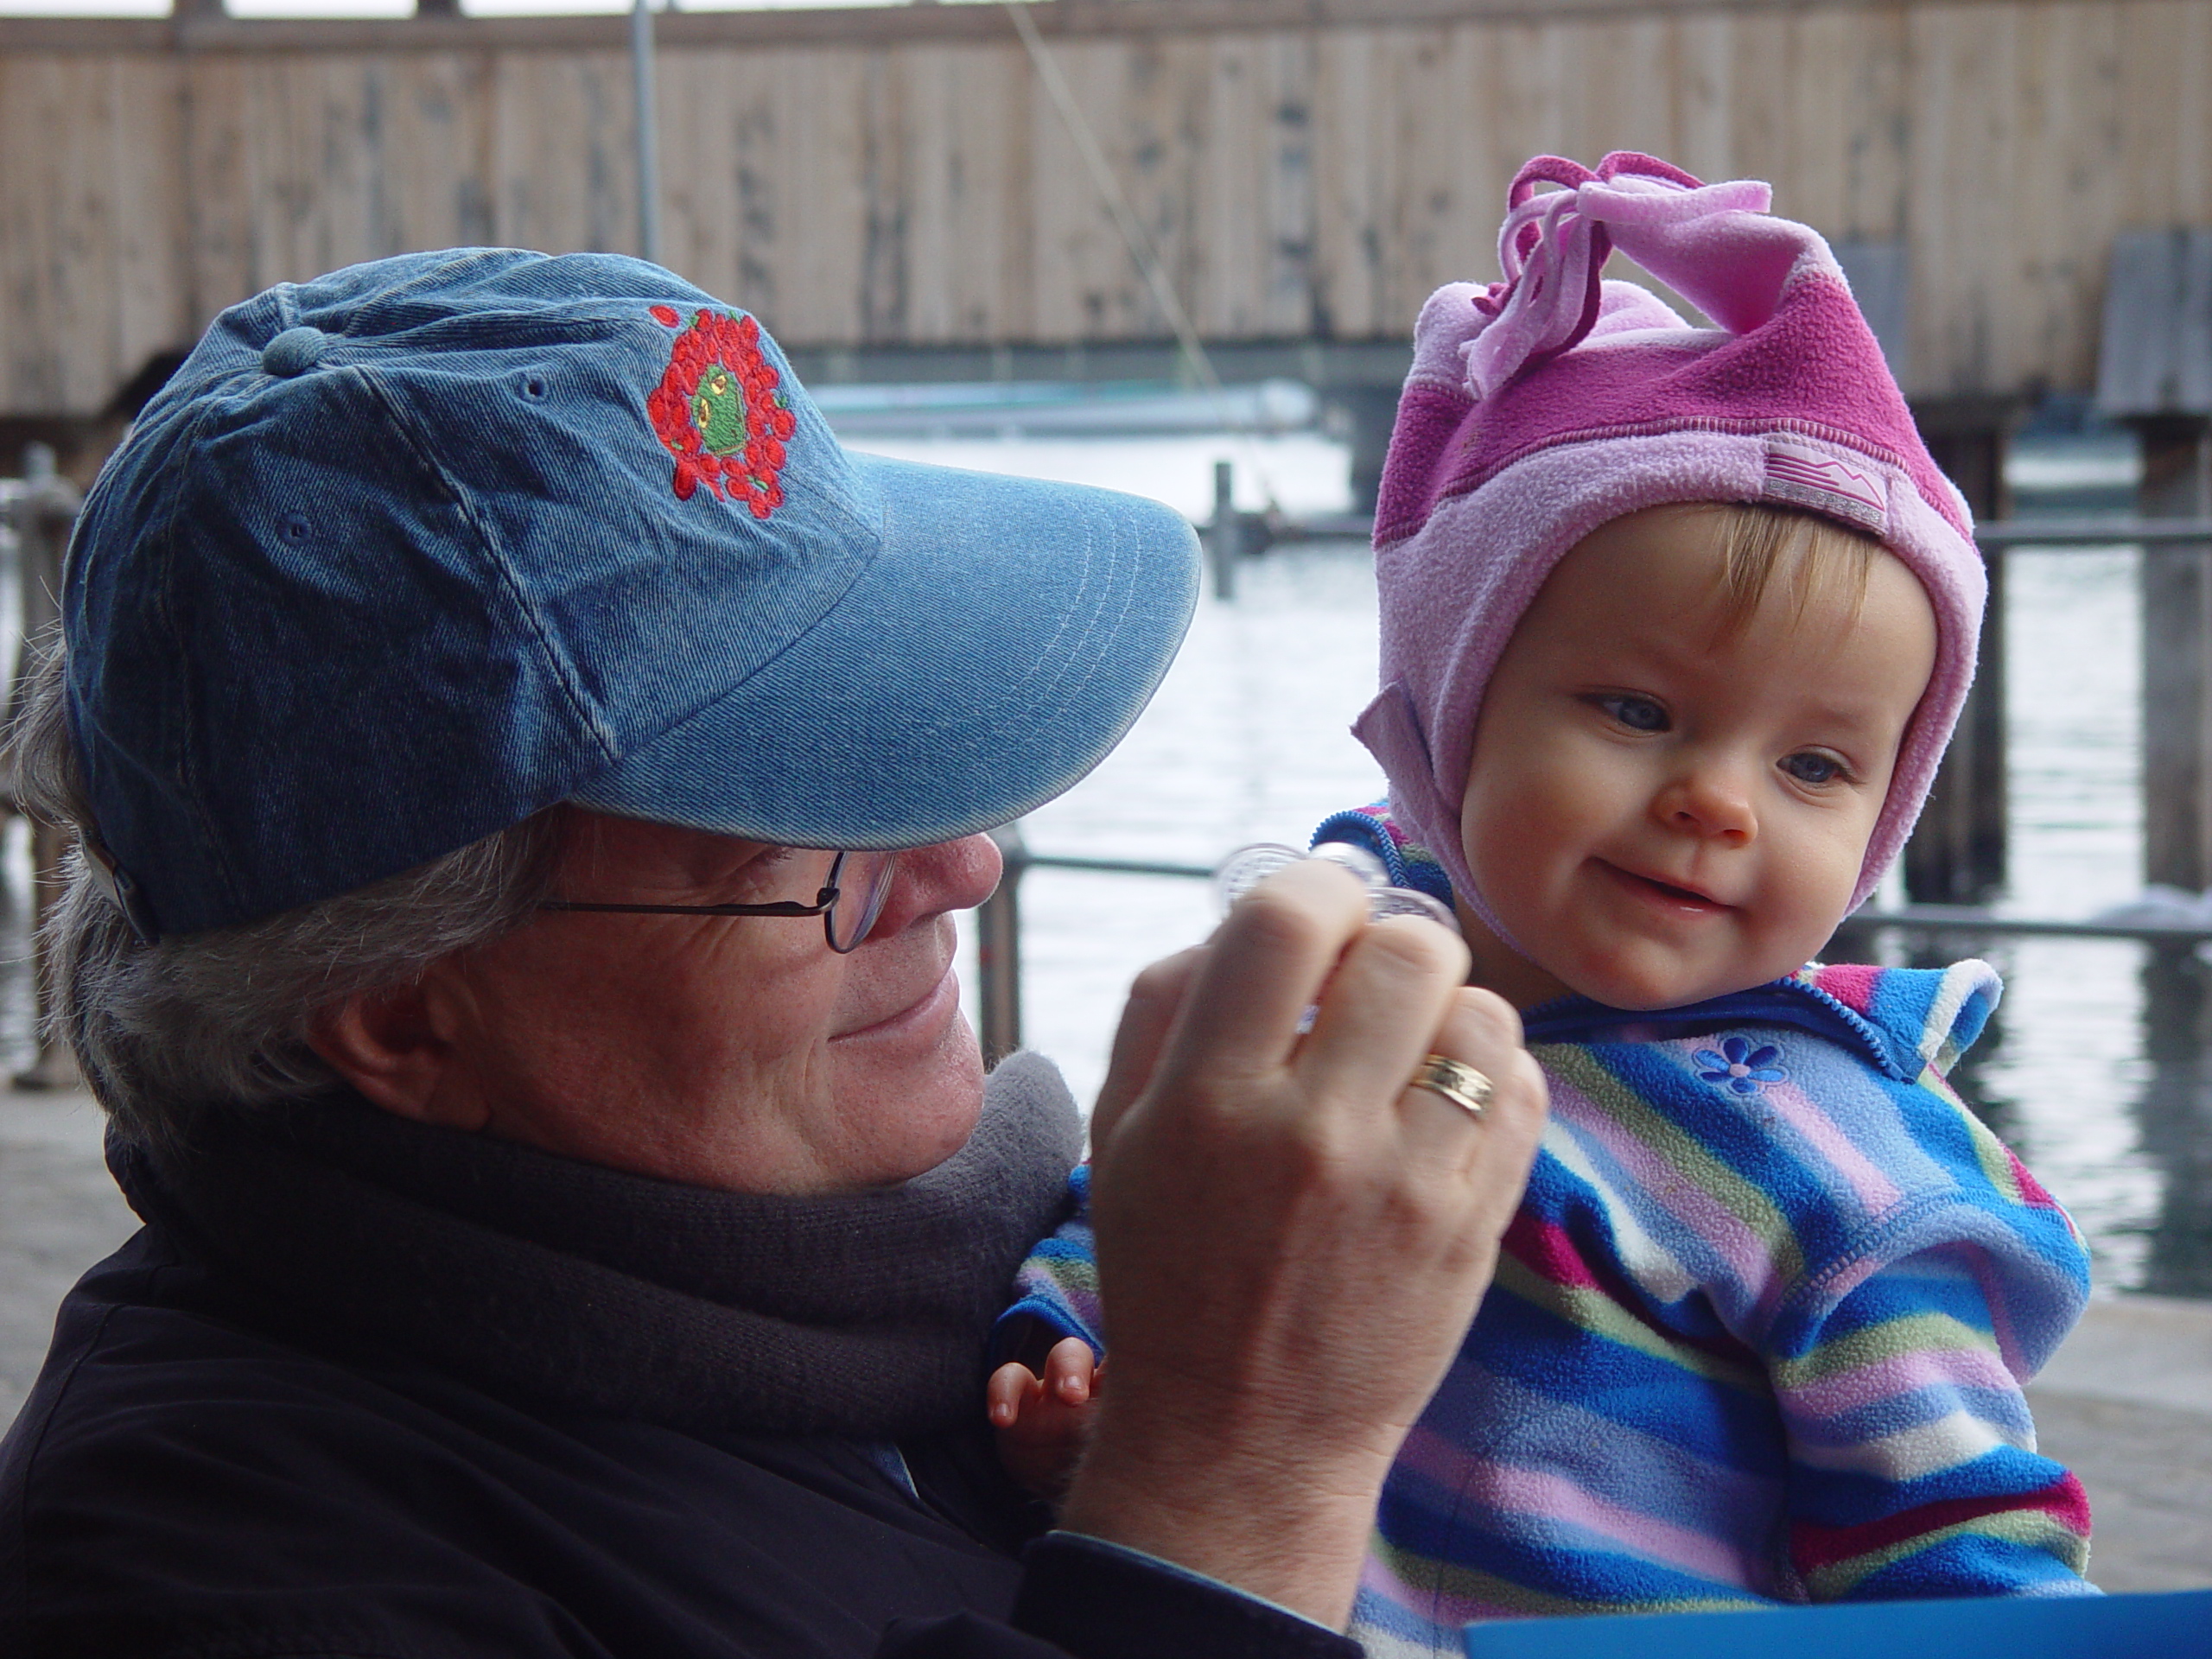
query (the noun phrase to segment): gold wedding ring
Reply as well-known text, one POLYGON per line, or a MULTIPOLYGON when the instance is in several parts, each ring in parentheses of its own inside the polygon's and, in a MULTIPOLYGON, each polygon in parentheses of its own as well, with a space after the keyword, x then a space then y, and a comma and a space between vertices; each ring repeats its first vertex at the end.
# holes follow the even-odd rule
POLYGON ((1408 1086, 1428 1090, 1467 1112, 1472 1117, 1480 1121, 1494 1092, 1491 1079, 1472 1066, 1442 1054, 1429 1052, 1408 1086))

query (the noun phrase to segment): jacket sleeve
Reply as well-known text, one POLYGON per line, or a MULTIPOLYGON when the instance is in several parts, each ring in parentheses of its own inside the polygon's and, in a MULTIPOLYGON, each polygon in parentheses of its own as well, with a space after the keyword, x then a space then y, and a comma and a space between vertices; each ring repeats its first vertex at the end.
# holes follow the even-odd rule
POLYGON ((876 1659, 1361 1659, 1359 1643, 1290 1611, 1135 1551, 1073 1534, 1054 1532, 1032 1545, 1010 1624, 999 1624, 968 1613, 944 1619, 899 1621, 887 1630, 876 1659))
POLYGON ((993 1333, 991 1361, 994 1365, 1010 1358, 1025 1358, 1041 1374, 1043 1355, 1055 1341, 1074 1335, 1084 1338, 1100 1357, 1105 1354, 1094 1240, 1089 1212, 1090 1166, 1076 1167, 1070 1177, 1071 1212, 1052 1235, 1035 1245, 1015 1273, 1015 1301, 998 1319, 993 1333))
POLYGON ((2086 1259, 2062 1211, 2000 1217, 1967 1205, 1943 1205, 1891 1221, 1871 1253, 1834 1276, 1770 1366, 1788 1440, 1790 1557, 1812 1600, 2094 1593, 2084 1580, 2090 1522, 2086 1497, 2074 1475, 2039 1454, 2022 1386, 2076 1317, 2086 1289, 2086 1259))

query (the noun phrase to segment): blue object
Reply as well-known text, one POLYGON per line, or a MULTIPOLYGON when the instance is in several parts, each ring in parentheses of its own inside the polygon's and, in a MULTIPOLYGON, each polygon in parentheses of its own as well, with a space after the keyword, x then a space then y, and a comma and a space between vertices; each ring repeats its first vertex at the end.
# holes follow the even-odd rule
POLYGON ((1093 489, 896 462, 844 452, 758 321, 658 267, 620 256, 464 250, 388 258, 265 292, 221 314, 104 470, 82 512, 64 588, 71 715, 117 893, 145 936, 226 926, 352 890, 440 855, 561 801, 769 842, 834 849, 925 845, 1006 822, 1065 791, 1111 750, 1165 674, 1196 602, 1197 542, 1183 518, 1157 503, 1093 489))
POLYGON ((2212 1590, 2171 1593, 2048 1599, 2017 1598, 1854 1604, 1744 1611, 1498 1621, 1467 1626, 1465 1641, 1469 1659, 2198 1659, 2212 1655, 2212 1590))

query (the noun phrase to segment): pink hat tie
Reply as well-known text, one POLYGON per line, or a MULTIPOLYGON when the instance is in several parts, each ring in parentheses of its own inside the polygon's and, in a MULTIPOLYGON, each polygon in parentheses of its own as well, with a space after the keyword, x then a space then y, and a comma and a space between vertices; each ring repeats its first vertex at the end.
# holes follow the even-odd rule
POLYGON ((1738 180, 1703 186, 1663 162, 1637 156, 1609 156, 1597 174, 1560 157, 1538 157, 1527 163, 1515 180, 1497 248, 1504 278, 1474 304, 1493 318, 1480 333, 1460 346, 1469 395, 1480 403, 1526 368, 1573 347, 1588 334, 1600 311, 1602 269, 1615 243, 1608 227, 1671 227, 1729 212, 1764 213, 1771 201, 1771 187, 1760 180, 1738 180), (1564 185, 1562 189, 1537 195, 1535 186, 1545 182, 1564 185))

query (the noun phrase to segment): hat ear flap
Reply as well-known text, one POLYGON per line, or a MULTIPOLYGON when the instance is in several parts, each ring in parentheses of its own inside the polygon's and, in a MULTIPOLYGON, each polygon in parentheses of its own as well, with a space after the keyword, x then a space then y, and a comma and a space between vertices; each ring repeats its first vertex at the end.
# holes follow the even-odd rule
POLYGON ((1352 726, 1352 733, 1380 762, 1388 782, 1395 817, 1443 868, 1456 893, 1465 893, 1471 887, 1459 833, 1459 803, 1440 785, 1414 699, 1402 681, 1393 680, 1370 702, 1352 726))

